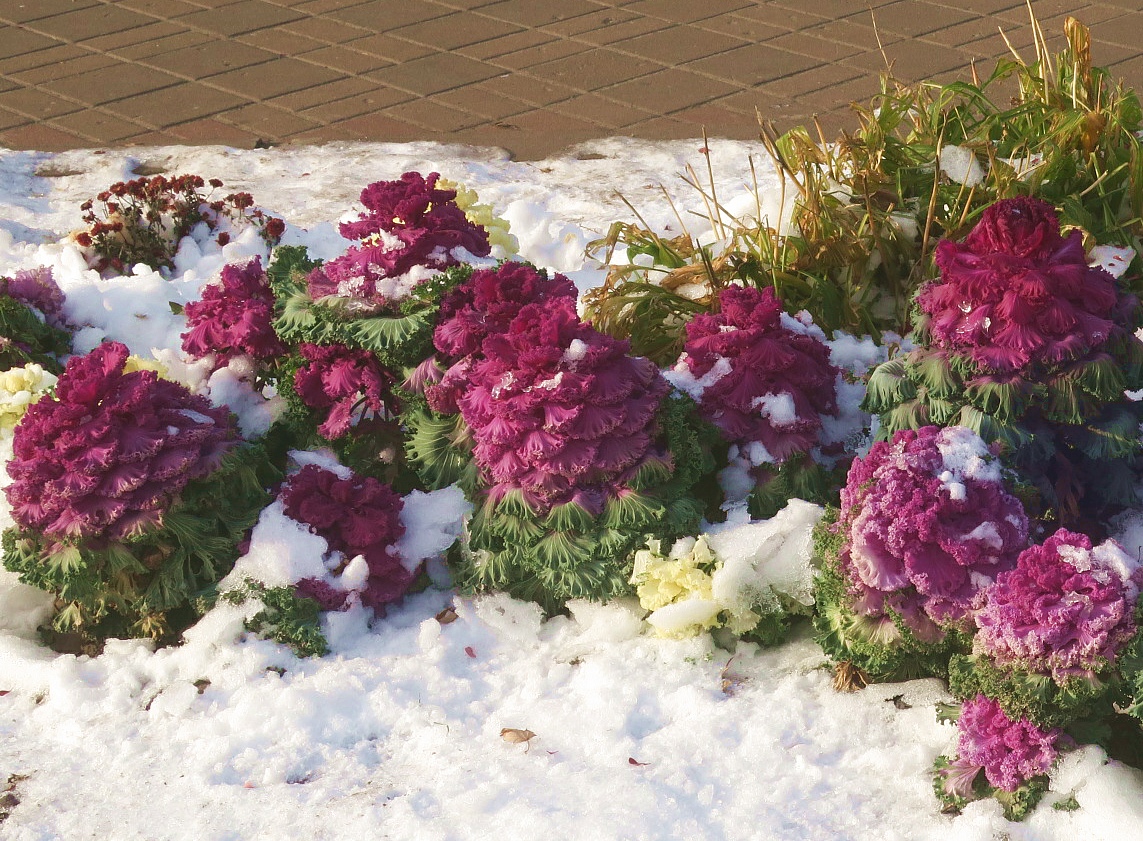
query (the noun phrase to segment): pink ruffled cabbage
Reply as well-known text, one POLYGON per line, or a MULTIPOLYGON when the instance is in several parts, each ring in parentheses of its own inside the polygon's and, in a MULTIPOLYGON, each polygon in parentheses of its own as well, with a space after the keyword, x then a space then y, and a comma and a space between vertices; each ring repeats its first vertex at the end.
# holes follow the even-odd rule
POLYGON ((1128 296, 1118 294, 1114 277, 1101 268, 1088 266, 1080 231, 1074 230, 1063 238, 1055 211, 1049 203, 1028 196, 1001 200, 988 207, 964 243, 941 241, 934 255, 942 278, 923 287, 917 298, 918 307, 928 316, 928 328, 936 346, 967 355, 983 369, 1001 373, 1017 371, 1033 363, 1057 364, 1084 357, 1106 345, 1112 335, 1123 328, 1117 324, 1130 306, 1128 296))
POLYGON ((11 297, 37 310, 44 315, 49 324, 60 329, 67 329, 69 325, 63 314, 64 294, 54 279, 51 267, 41 267, 34 269, 18 270, 13 277, 4 281, 3 291, 11 297))
POLYGON ((429 404, 435 411, 446 414, 460 412, 458 399, 468 386, 472 364, 481 355, 484 341, 488 336, 507 332, 512 321, 525 305, 561 298, 576 302, 577 292, 573 282, 561 273, 550 278, 527 264, 507 262, 495 269, 478 270, 442 300, 437 326, 434 332, 434 344, 442 360, 453 363, 446 369, 439 368, 435 359, 414 371, 411 385, 424 391, 429 404))
POLYGON ((1004 489, 998 465, 978 436, 964 427, 928 427, 898 431, 890 442, 877 442, 865 458, 854 459, 841 495, 841 528, 846 540, 840 553, 841 566, 851 584, 855 613, 871 617, 885 617, 892 610, 919 638, 930 642, 940 637, 940 626, 965 626, 984 600, 983 590, 1000 573, 1012 568, 1027 543, 1029 524, 1021 503, 1004 489))
POLYGON ((657 408, 669 387, 651 361, 627 356, 628 343, 603 335, 578 319, 574 297, 558 296, 523 306, 505 331, 485 336, 482 357, 470 358, 465 370, 468 386, 458 400, 460 411, 475 440, 474 454, 495 498, 517 488, 535 511, 541 513, 556 505, 572 501, 593 514, 599 513, 607 494, 622 493, 621 485, 649 460, 668 458, 654 446, 657 408))
POLYGON ((1032 778, 1048 773, 1058 757, 1058 743, 1063 733, 1058 728, 1043 729, 1026 719, 1011 721, 996 701, 982 694, 962 704, 958 725, 958 757, 941 772, 945 789, 949 794, 969 798, 973 797, 973 783, 982 768, 989 784, 1010 793, 1032 778))
POLYGON ((370 351, 349 348, 343 345, 320 345, 304 343, 299 346, 299 353, 307 363, 297 369, 293 384, 298 395, 307 406, 320 410, 330 410, 318 430, 325 438, 333 440, 349 432, 355 423, 367 413, 377 416, 395 415, 396 408, 391 390, 394 379, 370 351))
POLYGON ((217 366, 222 367, 232 357, 247 355, 255 359, 269 359, 285 354, 286 348, 273 329, 274 297, 259 256, 244 264, 228 264, 222 269, 220 283, 204 286, 201 301, 186 304, 185 310, 189 329, 182 334, 182 349, 193 358, 201 358, 214 354, 217 366))
MULTIPOLYGON (((281 495, 286 515, 310 527, 311 531, 326 540, 330 550, 341 553, 347 561, 359 555, 365 559, 370 573, 363 589, 359 591, 362 604, 377 609, 398 600, 407 592, 415 577, 402 563, 395 546, 406 531, 399 518, 404 502, 390 487, 371 477, 355 476, 345 478, 315 465, 306 465, 285 484, 281 495)), ((296 589, 301 595, 313 598, 325 609, 339 609, 345 606, 351 593, 319 579, 310 578, 299 582, 296 589)))
POLYGON ((985 594, 985 604, 975 618, 979 630, 974 640, 974 650, 991 658, 999 666, 1013 666, 1038 674, 1050 674, 1058 683, 1074 676, 1090 676, 1106 664, 1114 662, 1120 650, 1133 638, 1137 630, 1133 617, 1143 571, 1113 540, 1094 548, 1088 536, 1060 529, 1041 545, 1030 547, 1020 554, 1015 569, 1002 573, 985 594))
POLYGON ((5 490, 17 525, 57 539, 123 539, 157 525, 189 481, 211 474, 238 439, 228 411, 149 371, 122 372, 129 353, 125 346, 115 342, 103 344, 85 356, 70 359, 56 386, 56 399, 42 399, 31 406, 15 430, 14 455, 7 468, 14 482, 5 490))
POLYGON ((487 256, 491 249, 486 230, 469 220, 455 203, 456 191, 435 188, 439 174, 434 172, 426 178, 415 172, 407 172, 399 180, 375 182, 362 191, 361 200, 366 209, 357 221, 340 224, 339 230, 344 238, 361 241, 345 254, 316 268, 307 279, 310 294, 315 300, 329 296, 347 298, 367 306, 381 308, 393 301, 385 280, 400 277, 416 267, 437 271, 459 263, 454 250, 460 248, 477 257, 487 256))
POLYGON ((775 461, 782 462, 795 453, 806 452, 817 443, 822 424, 821 415, 836 413, 836 378, 840 371, 829 362, 829 348, 812 336, 790 330, 781 324, 782 307, 772 290, 729 286, 719 292, 720 313, 698 315, 686 325, 685 363, 696 380, 706 377, 721 363, 727 371, 702 390, 700 412, 718 427, 730 443, 760 442, 775 461), (783 403, 794 411, 776 411, 783 403))

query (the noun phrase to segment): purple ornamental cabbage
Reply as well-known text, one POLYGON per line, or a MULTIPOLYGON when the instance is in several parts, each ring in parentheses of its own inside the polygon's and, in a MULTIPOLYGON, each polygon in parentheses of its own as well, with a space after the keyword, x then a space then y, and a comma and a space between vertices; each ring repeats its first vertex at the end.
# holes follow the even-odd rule
POLYGON ((298 395, 307 406, 320 410, 329 409, 327 416, 318 428, 321 435, 330 440, 335 439, 350 431, 355 422, 354 412, 370 412, 375 416, 392 414, 395 410, 390 389, 393 383, 392 376, 369 351, 349 348, 343 345, 319 345, 304 343, 299 346, 299 354, 308 362, 298 369, 293 384, 298 395))
POLYGON ((942 277, 919 290, 917 304, 928 317, 928 328, 937 347, 968 355, 976 364, 989 371, 1004 373, 1017 371, 1034 362, 1056 364, 1085 356, 1105 345, 1116 330, 1127 301, 1117 294, 1115 278, 1101 268, 1088 266, 1079 229, 1061 237, 1059 221, 1052 206, 1040 199, 1021 197, 997 201, 986 210, 963 244, 943 240, 934 255, 942 277))
POLYGON ((345 239, 360 240, 346 254, 324 264, 313 271, 307 281, 311 297, 315 300, 329 296, 343 297, 373 307, 383 307, 411 291, 411 286, 394 281, 417 267, 429 270, 440 270, 459 263, 454 250, 460 248, 477 257, 487 256, 491 249, 486 230, 469 220, 455 203, 456 191, 436 189, 439 173, 431 173, 427 179, 415 172, 407 172, 398 180, 372 183, 361 192, 361 200, 366 208, 357 221, 341 224, 339 230, 345 239))
POLYGON ((975 618, 979 631, 974 640, 974 652, 987 655, 999 666, 1014 666, 1030 673, 1049 674, 1059 683, 1073 676, 1089 676, 1114 659, 1136 632, 1133 616, 1143 570, 1115 541, 1106 541, 1093 549, 1090 537, 1061 529, 1041 544, 1021 552, 1015 569, 1002 573, 986 592, 984 606, 975 618))
POLYGON ((576 302, 578 292, 572 281, 560 273, 549 278, 531 266, 507 261, 498 268, 475 271, 466 282, 454 289, 441 303, 437 326, 434 333, 434 343, 441 358, 453 363, 445 372, 436 367, 437 360, 427 361, 413 376, 421 375, 416 383, 425 391, 430 406, 437 412, 448 414, 459 412, 458 398, 468 387, 471 367, 481 354, 484 341, 487 336, 506 332, 515 317, 525 305, 560 297, 576 302))
POLYGON ((1029 524, 1021 503, 1004 489, 999 465, 978 436, 964 427, 928 427, 897 432, 891 442, 877 442, 866 457, 853 460, 841 498, 841 527, 845 540, 839 559, 855 597, 854 610, 863 616, 888 618, 888 611, 896 612, 920 640, 933 641, 940 638, 939 626, 966 625, 971 613, 983 604, 983 590, 1000 573, 1012 568, 1020 551, 1027 545, 1029 524))
POLYGON ((6 489, 14 520, 24 529, 39 531, 54 539, 78 538, 114 541, 135 535, 158 523, 189 481, 211 474, 238 438, 226 407, 216 407, 178 384, 158 378, 154 371, 123 372, 129 349, 115 342, 101 345, 86 356, 71 358, 57 384, 55 399, 43 399, 32 405, 16 428, 9 473, 14 482, 6 489))
POLYGON ((467 374, 469 386, 459 400, 460 411, 475 440, 474 454, 494 498, 518 488, 536 513, 573 500, 583 509, 598 515, 608 493, 625 493, 618 487, 648 461, 667 458, 653 444, 656 411, 669 386, 649 360, 626 356, 628 344, 600 333, 578 319, 573 297, 561 296, 522 307, 506 331, 485 337, 482 358, 473 361, 467 374))
POLYGON ((720 313, 699 315, 686 325, 687 340, 683 358, 694 378, 718 377, 703 389, 700 404, 701 414, 721 429, 726 439, 732 443, 760 442, 775 461, 781 462, 796 453, 807 451, 817 443, 821 427, 821 414, 836 414, 836 378, 839 370, 829 363, 829 348, 812 336, 790 330, 781 324, 782 307, 772 290, 729 286, 719 292, 720 313), (719 376, 718 365, 726 371, 719 376))
POLYGON ((5 279, 3 291, 11 297, 37 310, 44 315, 49 324, 60 329, 67 329, 69 325, 63 314, 64 294, 55 281, 51 267, 41 267, 36 269, 18 270, 13 278, 5 279))
POLYGON ((959 740, 957 757, 943 772, 945 791, 954 796, 972 798, 974 781, 982 768, 989 784, 995 788, 1011 792, 1034 777, 1047 774, 1058 757, 1058 743, 1063 732, 1058 729, 1043 729, 1026 719, 1011 721, 997 702, 983 695, 978 695, 973 699, 963 703, 958 721, 959 740))
POLYGON ((274 315, 274 297, 258 256, 244 264, 228 264, 221 270, 221 283, 205 286, 200 301, 187 304, 185 310, 189 330, 182 334, 182 349, 193 358, 199 359, 214 354, 217 366, 221 367, 231 358, 245 354, 256 359, 274 358, 287 352, 285 346, 278 338, 272 326, 274 315))
MULTIPOLYGON (((415 578, 401 562, 395 546, 405 531, 399 516, 403 506, 403 500, 386 485, 371 477, 353 476, 346 479, 315 465, 307 465, 287 482, 281 493, 286 515, 310 527, 311 531, 326 540, 330 549, 342 554, 347 562, 358 555, 364 557, 370 574, 360 595, 362 604, 376 609, 402 598, 415 578)), ((303 579, 296 588, 301 595, 315 598, 324 609, 339 609, 345 606, 349 593, 318 579, 303 579)))

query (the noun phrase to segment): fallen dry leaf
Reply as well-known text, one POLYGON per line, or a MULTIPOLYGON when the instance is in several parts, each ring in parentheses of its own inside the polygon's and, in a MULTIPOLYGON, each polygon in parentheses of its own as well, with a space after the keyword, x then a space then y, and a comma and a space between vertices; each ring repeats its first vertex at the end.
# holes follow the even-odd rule
POLYGON ((435 618, 441 626, 446 625, 456 621, 458 615, 455 609, 451 604, 435 615, 435 618))
POLYGON ((515 744, 522 743, 529 743, 531 739, 535 738, 536 734, 530 730, 513 728, 503 728, 500 732, 501 737, 504 741, 515 744))
POLYGON ((630 766, 639 767, 644 767, 649 765, 650 763, 638 761, 632 757, 629 757, 628 761, 630 766))
POLYGON ((475 649, 471 646, 467 646, 463 649, 466 655, 471 658, 475 658, 476 654, 475 649))

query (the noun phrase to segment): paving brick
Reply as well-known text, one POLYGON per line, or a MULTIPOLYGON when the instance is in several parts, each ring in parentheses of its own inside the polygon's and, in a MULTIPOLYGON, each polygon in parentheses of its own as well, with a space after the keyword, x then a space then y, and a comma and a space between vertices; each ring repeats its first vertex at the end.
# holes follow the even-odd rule
MULTIPOLYGON (((878 43, 888 46, 901 38, 886 31, 879 31, 869 22, 859 22, 853 18, 813 24, 801 30, 804 34, 849 45, 866 51, 878 49, 878 43)), ((995 32, 995 25, 985 19, 984 28, 992 27, 990 31, 995 32)))
POLYGON ((87 53, 74 58, 50 63, 23 71, 13 72, 12 76, 24 83, 35 85, 43 82, 88 72, 120 63, 113 57, 105 55, 87 53))
POLYGON ((168 20, 186 14, 198 11, 200 7, 184 0, 116 0, 117 4, 123 8, 145 13, 156 18, 168 20))
POLYGON ((45 81, 43 86, 56 93, 92 105, 98 105, 175 85, 181 81, 178 77, 138 65, 120 63, 113 66, 59 79, 45 81))
POLYGON ((240 43, 267 50, 280 56, 294 56, 305 53, 324 46, 323 42, 300 35, 274 28, 253 32, 239 36, 235 39, 240 43))
MULTIPOLYGON (((731 18, 771 25, 785 31, 794 31, 820 24, 828 20, 840 20, 843 16, 823 16, 802 10, 797 7, 776 6, 770 3, 754 4, 730 13, 731 18)), ((860 8, 867 9, 868 4, 863 4, 860 8)), ((707 26, 709 22, 705 20, 702 25, 707 26)), ((858 8, 855 4, 851 11, 858 8)))
POLYGON ((292 3, 289 4, 294 10, 312 15, 318 15, 360 4, 363 0, 302 0, 302 2, 292 3))
POLYGON ((303 14, 260 0, 242 0, 222 7, 204 10, 183 16, 178 19, 180 23, 227 36, 233 36, 273 27, 303 18, 303 14))
POLYGON ((482 83, 434 95, 429 99, 483 117, 487 120, 494 121, 529 110, 532 106, 518 99, 501 94, 489 89, 484 82, 482 83))
POLYGON ((20 88, 0 93, 0 106, 37 120, 43 120, 73 112, 80 109, 81 105, 33 88, 20 88))
POLYGON ((281 30, 332 44, 338 44, 353 40, 371 34, 368 30, 353 25, 323 17, 304 17, 304 18, 282 25, 281 30))
MULTIPOLYGON (((57 43, 53 46, 33 51, 9 56, 0 52, 0 74, 18 74, 28 70, 74 59, 89 55, 88 51, 74 45, 57 43)), ((5 31, 0 27, 0 33, 5 31)))
POLYGON ((367 79, 356 77, 348 77, 273 98, 267 101, 284 108, 298 110, 303 110, 377 89, 377 84, 367 79))
POLYGON ((371 73, 370 77, 390 85, 424 95, 436 93, 494 77, 502 72, 489 64, 455 54, 445 53, 436 53, 415 59, 371 73))
POLYGON ((246 67, 275 59, 277 54, 228 40, 214 40, 193 46, 161 53, 143 60, 147 64, 193 79, 200 79, 238 68, 246 67))
POLYGON ((469 57, 480 60, 486 60, 555 41, 557 36, 537 30, 521 30, 521 31, 500 37, 474 43, 467 46, 457 48, 457 51, 469 57))
POLYGON ((787 27, 778 25, 771 22, 744 18, 737 15, 725 14, 698 21, 694 26, 703 31, 709 31, 738 38, 749 43, 760 43, 790 31, 787 27))
POLYGON ((514 52, 491 59, 488 63, 513 70, 520 70, 536 66, 546 62, 564 58, 582 53, 592 49, 590 45, 575 41, 560 39, 534 47, 514 52))
POLYGON ((49 36, 70 42, 81 42, 91 38, 134 29, 142 25, 155 22, 149 15, 111 5, 104 4, 36 20, 28 24, 28 27, 49 36))
POLYGON ((112 115, 92 109, 88 109, 47 121, 49 125, 81 136, 99 145, 113 144, 146 131, 145 127, 112 115))
POLYGON ((85 147, 87 145, 83 139, 76 135, 50 126, 45 123, 32 123, 0 132, 0 146, 13 149, 34 150, 53 152, 85 147))
POLYGON ((214 119, 227 124, 235 126, 267 140, 281 140, 293 134, 316 127, 319 122, 288 111, 260 103, 255 103, 215 114, 214 119))
POLYGON ((620 9, 600 9, 589 13, 543 25, 544 30, 565 37, 574 37, 602 29, 606 30, 614 26, 643 19, 643 16, 620 9))
POLYGON ((137 147, 148 147, 180 145, 181 139, 167 132, 148 130, 120 141, 116 146, 137 147))
POLYGON ((316 50, 299 55, 300 60, 321 66, 343 74, 363 74, 394 64, 386 59, 340 46, 335 45, 320 48, 316 50))
MULTIPOLYGON (((918 40, 902 40, 887 48, 886 53, 898 77, 908 80, 918 80, 932 77, 939 73, 953 69, 963 69, 967 79, 970 54, 953 48, 918 40)), ((843 63, 865 71, 880 72, 885 69, 885 60, 879 52, 870 52, 845 59, 843 63)))
POLYGON ((416 23, 390 30, 391 35, 441 50, 450 51, 484 41, 492 40, 522 31, 518 25, 470 12, 458 12, 444 18, 416 23))
POLYGON ((423 128, 382 113, 365 115, 349 119, 336 124, 337 131, 331 135, 319 129, 297 135, 298 141, 313 142, 314 137, 320 137, 323 133, 329 139, 345 139, 381 142, 406 142, 423 138, 425 132, 423 128))
POLYGON ((617 103, 599 94, 583 94, 550 106, 550 111, 575 117, 609 129, 620 129, 653 116, 655 112, 637 104, 617 103))
POLYGON ((84 40, 81 44, 88 49, 111 52, 126 47, 141 43, 148 43, 184 32, 186 29, 168 21, 156 21, 152 23, 84 40))
POLYGON ((523 74, 505 74, 482 83, 481 87, 499 94, 541 107, 572 98, 579 93, 568 86, 539 79, 523 74))
POLYGON ((349 42, 344 46, 396 62, 404 62, 430 55, 436 51, 431 48, 416 44, 382 33, 379 33, 349 42))
POLYGON ((874 89, 880 84, 876 75, 860 71, 845 65, 825 64, 769 82, 765 86, 765 91, 790 99, 797 99, 815 91, 832 88, 857 78, 864 80, 874 89))
POLYGON ((209 84, 249 98, 264 99, 330 82, 343 74, 292 58, 278 58, 272 63, 234 70, 210 77, 209 84))
POLYGON ((767 44, 753 44, 696 61, 683 65, 688 69, 695 70, 746 86, 751 86, 803 71, 820 64, 819 60, 772 47, 767 44))
POLYGON ((138 43, 116 49, 112 51, 117 57, 129 60, 140 60, 197 45, 210 41, 210 36, 205 33, 194 31, 188 31, 157 40, 138 43))
POLYGON ((503 0, 479 7, 480 14, 525 26, 543 26, 594 12, 600 9, 598 5, 588 0, 562 0, 558 3, 545 3, 532 0, 503 0))
POLYGON ((748 0, 702 0, 698 3, 694 0, 640 0, 623 8, 637 14, 660 18, 675 23, 691 23, 715 16, 740 10, 754 4, 748 0))
MULTIPOLYGON (((1083 23, 1091 27, 1093 40, 1099 42, 1138 47, 1143 39, 1143 13, 1136 13, 1117 17, 1097 26, 1091 26, 1087 19, 1082 19, 1083 23)), ((1093 57, 1102 64, 1102 60, 1097 47, 1093 57)))
POLYGON ((30 31, 18 26, 10 25, 8 26, 0 26, 0 55, 7 57, 12 57, 43 50, 61 45, 61 41, 50 36, 30 31))
POLYGON ((941 4, 971 12, 976 15, 987 14, 992 14, 1003 11, 1019 8, 1026 9, 1026 3, 1022 0, 943 0, 941 4))
MULTIPOLYGON (((624 134, 637 138, 673 140, 693 140, 701 147, 702 135, 701 125, 668 117, 656 117, 625 128, 624 134)), ((740 139, 729 133, 724 134, 720 132, 715 136, 729 136, 733 139, 740 139)))
POLYGON ((528 68, 530 74, 584 91, 591 91, 623 81, 636 78, 662 68, 662 64, 624 54, 612 49, 602 48, 528 68))
POLYGON ((257 135, 238 127, 225 124, 213 119, 201 119, 171 127, 168 132, 187 143, 205 145, 226 145, 238 148, 252 148, 258 139, 257 135))
POLYGON ((0 131, 5 131, 14 128, 18 126, 25 125, 32 121, 31 118, 6 109, 0 108, 0 131))
POLYGON ((99 0, 27 0, 27 2, 6 2, 0 8, 0 19, 18 23, 22 23, 59 14, 95 6, 99 0))
POLYGON ((327 16, 374 31, 383 32, 416 23, 442 17, 451 11, 448 7, 426 0, 370 0, 367 2, 343 9, 329 12, 327 16))
POLYGON ((537 109, 500 121, 501 126, 528 133, 537 132, 567 136, 601 136, 600 126, 586 119, 549 109, 537 109))
POLYGON ((689 108, 722 97, 736 90, 737 86, 707 78, 683 69, 671 68, 652 73, 633 80, 620 83, 600 90, 601 95, 633 105, 646 108, 657 114, 669 114, 683 108, 689 108))
POLYGON ((868 46, 860 47, 830 39, 818 37, 804 32, 792 32, 775 37, 768 42, 769 45, 823 61, 828 63, 860 53, 868 51, 868 46))
POLYGON ((690 25, 682 25, 641 35, 615 43, 612 48, 636 55, 652 55, 672 66, 723 52, 746 45, 747 41, 731 35, 706 31, 690 25))
POLYGON ((487 122, 487 118, 426 98, 420 98, 383 109, 378 113, 407 122, 417 124, 431 131, 454 132, 487 122))
POLYGON ((199 119, 221 111, 241 105, 249 100, 196 83, 188 82, 169 88, 119 100, 109 104, 106 110, 141 122, 145 120, 161 127, 166 127, 199 119))
POLYGON ((298 113, 321 124, 327 124, 379 111, 385 107, 408 100, 408 96, 385 88, 378 88, 361 94, 321 104, 313 107, 298 111, 298 113))
POLYGON ((668 22, 658 18, 646 17, 638 17, 627 21, 617 22, 576 34, 576 39, 597 46, 606 46, 641 35, 667 30, 670 26, 668 22))

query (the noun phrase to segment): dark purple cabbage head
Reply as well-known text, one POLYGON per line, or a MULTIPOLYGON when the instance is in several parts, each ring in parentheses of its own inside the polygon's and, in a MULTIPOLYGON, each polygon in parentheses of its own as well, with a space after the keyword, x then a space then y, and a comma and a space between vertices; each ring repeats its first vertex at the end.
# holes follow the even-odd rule
POLYGON ((505 332, 490 334, 483 341, 483 355, 464 370, 467 384, 459 400, 460 411, 476 442, 473 454, 495 497, 518 488, 537 513, 573 500, 586 510, 599 513, 604 498, 650 460, 667 458, 654 446, 657 408, 669 387, 651 361, 627 356, 628 344, 600 333, 578 319, 573 296, 558 296, 522 307, 505 332))
MULTIPOLYGON (((333 472, 314 465, 306 465, 284 485, 281 496, 287 516, 310 527, 311 531, 326 540, 330 550, 341 553, 347 561, 359 555, 364 557, 369 570, 367 582, 360 595, 363 604, 376 609, 402 598, 415 578, 403 565, 395 546, 406 531, 399 518, 404 502, 390 487, 371 477, 357 476, 342 478, 333 472)), ((318 579, 305 579, 297 585, 299 593, 316 599, 324 609, 335 609, 344 605, 349 593, 318 579)))
POLYGON ((812 336, 790 330, 781 323, 782 306, 770 288, 728 286, 719 292, 720 313, 699 315, 686 325, 685 363, 696 380, 710 376, 713 381, 702 390, 700 412, 720 429, 730 443, 760 442, 777 463, 796 453, 806 452, 817 443, 822 423, 820 415, 836 413, 836 378, 839 372, 829 361, 829 348, 812 336))
POLYGON ((1058 683, 1074 676, 1090 676, 1113 661, 1137 630, 1133 617, 1143 570, 1116 542, 1109 540, 1093 548, 1090 537, 1060 529, 1041 545, 1030 547, 1020 554, 1015 569, 1002 573, 985 594, 985 604, 975 618, 979 631, 974 640, 974 650, 991 658, 996 664, 1052 676, 1058 683))
POLYGON ((958 757, 942 773, 945 789, 950 795, 972 798, 973 781, 983 768, 989 785, 1011 793, 1034 777, 1047 774, 1058 757, 1058 743, 1063 732, 1058 729, 1043 729, 1026 719, 1011 721, 996 701, 982 694, 962 704, 958 725, 958 757))
POLYGON ((228 264, 222 269, 220 283, 205 286, 200 301, 189 303, 184 307, 189 329, 182 336, 182 349, 193 358, 202 358, 213 354, 219 367, 235 356, 247 355, 255 359, 270 359, 284 354, 287 348, 279 339, 272 326, 274 315, 274 297, 258 256, 244 264, 228 264))
POLYGON ((1021 503, 1004 489, 999 464, 976 434, 964 427, 928 427, 897 432, 890 442, 877 442, 866 457, 853 460, 841 498, 841 527, 846 540, 839 557, 855 597, 855 612, 873 618, 895 611, 919 638, 931 641, 939 636, 938 626, 968 626, 973 612, 984 604, 984 589, 1002 572, 1012 568, 1027 543, 1029 524, 1021 503))
POLYGON ((371 352, 339 345, 320 345, 304 343, 299 346, 299 353, 306 362, 295 372, 294 387, 299 397, 310 408, 329 412, 317 430, 328 439, 333 440, 349 432, 355 423, 368 413, 378 417, 395 414, 396 408, 391 390, 394 379, 371 352))
POLYGON ((570 298, 574 302, 578 294, 574 283, 562 273, 549 277, 528 264, 507 262, 495 269, 478 270, 442 300, 434 340, 437 350, 447 358, 455 359, 479 352, 485 336, 506 331, 512 320, 523 306, 552 298, 570 298))
POLYGON ((382 307, 407 295, 422 277, 401 278, 417 268, 427 270, 424 276, 459 263, 454 250, 460 248, 477 257, 487 256, 491 249, 486 230, 468 219, 455 203, 456 191, 436 189, 439 173, 431 173, 427 179, 415 172, 408 172, 398 180, 377 182, 366 187, 360 197, 366 209, 357 222, 343 223, 339 230, 344 238, 361 241, 344 255, 320 266, 311 273, 307 281, 311 298, 318 299, 330 296, 350 299, 364 306, 382 307))
POLYGON ((11 297, 37 310, 44 315, 49 325, 65 330, 69 326, 63 314, 64 294, 55 281, 51 267, 41 267, 36 269, 18 270, 12 278, 4 280, 3 291, 11 297))
POLYGON ((105 343, 85 356, 71 359, 57 384, 55 399, 45 398, 32 405, 16 428, 8 470, 14 482, 5 490, 17 525, 59 540, 70 538, 117 540, 138 534, 159 523, 189 481, 211 474, 238 438, 227 408, 217 408, 177 383, 159 379, 153 371, 123 372, 129 349, 118 343, 105 343))
POLYGON ((1115 278, 1101 268, 1088 266, 1080 230, 1062 238, 1054 208, 1043 200, 1022 197, 1000 200, 990 206, 964 243, 941 241, 934 256, 942 277, 924 286, 917 295, 917 305, 927 317, 927 327, 936 346, 966 355, 984 370, 1004 373, 1021 370, 1034 363, 1057 364, 1082 358, 1106 345, 1110 337, 1122 331, 1135 300, 1117 290, 1115 278))

